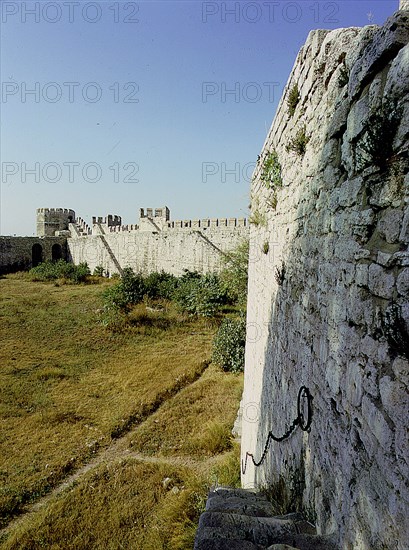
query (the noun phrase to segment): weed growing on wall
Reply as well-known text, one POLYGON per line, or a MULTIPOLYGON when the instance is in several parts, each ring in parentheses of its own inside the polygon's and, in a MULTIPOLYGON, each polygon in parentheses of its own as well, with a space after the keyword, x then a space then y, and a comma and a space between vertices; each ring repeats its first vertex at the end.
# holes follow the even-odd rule
POLYGON ((349 82, 349 74, 348 70, 345 65, 342 65, 342 66, 339 73, 338 81, 338 85, 341 89, 342 88, 349 82))
POLYGON ((264 160, 262 170, 261 177, 260 177, 268 189, 272 189, 281 188, 282 186, 281 165, 279 161, 277 152, 273 148, 273 150, 269 152, 264 160))
POLYGON ((366 131, 358 142, 356 148, 356 161, 358 170, 362 170, 373 165, 380 167, 381 171, 385 171, 389 164, 394 158, 393 142, 402 119, 403 111, 403 107, 392 101, 386 101, 379 110, 370 115, 366 131))
POLYGON ((251 214, 250 218, 249 219, 249 223, 258 226, 266 227, 267 226, 267 222, 266 215, 259 210, 260 209, 255 209, 251 214))
POLYGON ((286 147, 286 152, 294 152, 299 156, 303 157, 306 151, 306 147, 310 139, 310 138, 306 133, 306 127, 304 124, 298 131, 295 137, 289 141, 286 147))
POLYGON ((291 117, 295 114, 296 108, 300 100, 299 90, 297 84, 295 84, 291 89, 288 96, 287 100, 288 112, 290 117, 291 117))

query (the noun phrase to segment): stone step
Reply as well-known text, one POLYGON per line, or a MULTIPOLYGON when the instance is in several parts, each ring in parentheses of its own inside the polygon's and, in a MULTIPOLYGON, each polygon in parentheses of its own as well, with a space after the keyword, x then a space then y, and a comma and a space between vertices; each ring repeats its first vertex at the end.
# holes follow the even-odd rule
POLYGON ((252 490, 222 487, 210 492, 208 496, 205 512, 201 515, 195 541, 194 550, 336 550, 331 538, 317 535, 315 528, 298 513, 294 513, 281 516, 274 516, 273 506, 266 498, 252 490))

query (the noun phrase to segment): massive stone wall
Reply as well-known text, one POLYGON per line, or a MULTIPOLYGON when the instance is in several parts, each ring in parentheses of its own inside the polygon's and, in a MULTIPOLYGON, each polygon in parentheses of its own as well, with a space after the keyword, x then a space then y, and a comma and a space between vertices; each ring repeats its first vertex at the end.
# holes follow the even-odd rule
POLYGON ((310 434, 297 429, 286 441, 270 444, 264 462, 257 468, 249 456, 242 480, 244 487, 270 485, 283 488, 289 500, 300 501, 322 534, 335 534, 342 549, 354 550, 407 549, 409 542, 408 515, 409 493, 407 483, 408 466, 409 306, 409 177, 408 172, 409 86, 409 13, 400 11, 380 28, 375 26, 312 32, 299 54, 263 149, 252 189, 252 215, 259 225, 251 225, 247 344, 243 402, 242 463, 250 452, 256 461, 261 458, 269 430, 280 437, 297 416, 297 394, 303 384, 313 395, 313 414, 310 434), (262 178, 264 158, 275 148, 282 168, 283 186, 274 192, 262 178), (293 152, 294 139, 303 127, 309 140, 304 155, 293 152), (287 98, 296 83, 301 97, 293 116, 289 114, 287 98))
POLYGON ((155 271, 163 271, 177 275, 181 275, 184 269, 195 270, 205 273, 220 270, 223 253, 231 250, 248 237, 248 227, 243 227, 194 230, 190 229, 163 231, 108 232, 100 235, 95 234, 67 240, 72 260, 76 263, 86 261, 92 270, 97 266, 103 266, 105 270, 111 274, 116 273, 126 267, 130 267, 137 271, 145 274, 155 271))
POLYGON ((42 261, 55 259, 59 256, 65 260, 67 257, 67 239, 62 237, 24 237, 0 236, 0 272, 1 274, 14 272, 31 268, 36 261, 42 261))

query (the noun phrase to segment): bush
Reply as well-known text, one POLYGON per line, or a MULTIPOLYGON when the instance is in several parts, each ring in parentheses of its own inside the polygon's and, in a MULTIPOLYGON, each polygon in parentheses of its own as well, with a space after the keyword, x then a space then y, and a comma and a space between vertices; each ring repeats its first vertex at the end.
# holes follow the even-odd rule
POLYGON ((124 268, 119 285, 123 293, 125 298, 129 304, 136 304, 142 301, 146 290, 144 280, 142 274, 135 274, 131 268, 124 268))
POLYGON ((144 279, 145 287, 145 292, 148 298, 153 299, 164 299, 171 300, 174 294, 178 284, 178 279, 174 276, 163 271, 159 272, 155 272, 149 275, 144 279))
POLYGON ((214 339, 213 346, 212 360, 224 370, 236 373, 244 371, 245 344, 246 338, 246 321, 243 314, 240 318, 236 319, 227 318, 223 320, 214 339))
POLYGON ((104 270, 103 266, 99 266, 101 265, 97 266, 96 266, 93 272, 93 276, 102 277, 104 276, 104 270))
POLYGON ((106 289, 103 293, 104 308, 105 312, 117 312, 128 313, 130 310, 130 304, 128 298, 124 292, 122 287, 120 283, 106 289))
POLYGON ((86 262, 81 263, 77 266, 62 259, 55 262, 46 261, 33 268, 29 272, 30 278, 34 281, 49 281, 59 279, 66 279, 76 283, 84 282, 90 274, 90 270, 86 262))
POLYGON ((186 312, 192 315, 196 315, 206 317, 212 317, 217 314, 221 305, 227 302, 226 292, 222 288, 220 284, 219 278, 216 274, 201 275, 194 272, 186 272, 179 280, 179 284, 174 294, 174 299, 179 308, 182 312, 186 312))
POLYGON ((143 278, 141 274, 135 274, 131 268, 124 268, 120 282, 110 287, 103 292, 104 314, 102 323, 106 326, 115 327, 118 323, 122 326, 126 321, 126 315, 131 310, 131 306, 135 304, 140 303, 143 299, 145 291, 145 286, 143 278))

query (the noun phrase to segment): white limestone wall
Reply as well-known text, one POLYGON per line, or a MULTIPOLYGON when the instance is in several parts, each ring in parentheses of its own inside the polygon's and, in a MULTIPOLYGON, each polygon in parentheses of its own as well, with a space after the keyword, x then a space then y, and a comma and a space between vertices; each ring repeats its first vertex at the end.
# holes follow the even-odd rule
MULTIPOLYGON (((222 255, 220 251, 226 252, 233 249, 241 242, 248 237, 248 227, 236 227, 234 228, 222 228, 201 230, 174 230, 163 232, 153 232, 143 231, 111 233, 105 234, 104 237, 119 264, 122 268, 129 267, 144 274, 162 270, 175 275, 181 275, 184 269, 195 270, 205 273, 220 270, 222 255)), ((103 266, 110 274, 119 272, 100 235, 89 235, 85 237, 68 239, 68 246, 73 261, 77 264, 86 260, 92 272, 96 266, 103 266)))
POLYGON ((283 434, 297 415, 296 403, 299 387, 306 385, 313 396, 313 420, 310 434, 297 430, 289 440, 270 445, 264 464, 255 468, 250 459, 242 481, 244 487, 276 486, 284 479, 289 500, 302 500, 304 509, 322 534, 334 534, 343 550, 405 549, 409 547, 408 507, 409 501, 408 480, 409 292, 409 187, 408 164, 409 105, 408 90, 409 78, 408 13, 401 12, 386 22, 384 27, 312 32, 299 54, 261 156, 274 147, 282 164, 283 188, 278 191, 278 204, 274 210, 271 193, 260 179, 260 165, 252 189, 252 212, 262 222, 250 228, 249 294, 242 438, 242 460, 248 451, 260 460, 269 429, 277 435, 283 434), (393 139, 394 155, 383 172, 374 165, 363 170, 358 161, 360 141, 370 125, 369 117, 387 100, 396 101, 404 110, 393 139), (304 158, 286 150, 286 146, 304 124, 310 138, 304 158), (297 82, 301 98, 293 118, 288 115, 287 93, 297 82), (284 264, 285 272, 282 285, 275 279, 284 264))

